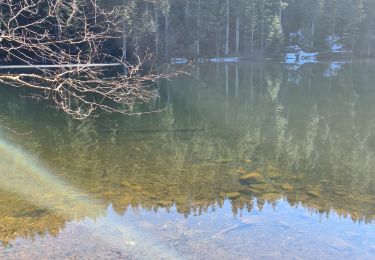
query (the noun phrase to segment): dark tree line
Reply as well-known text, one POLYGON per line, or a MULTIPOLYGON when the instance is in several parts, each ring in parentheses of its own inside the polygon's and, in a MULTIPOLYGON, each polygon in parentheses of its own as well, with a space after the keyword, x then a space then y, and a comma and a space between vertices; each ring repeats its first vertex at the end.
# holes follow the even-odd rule
MULTIPOLYGON (((296 43, 290 33, 300 32, 302 36, 298 42, 301 48, 306 51, 330 51, 328 36, 339 37, 341 43, 347 51, 352 51, 355 56, 372 56, 375 48, 375 1, 371 0, 107 0, 92 0, 92 6, 98 5, 108 8, 118 7, 122 9, 123 29, 124 36, 116 44, 110 43, 105 44, 107 51, 120 57, 124 51, 127 55, 123 57, 130 61, 137 55, 143 55, 148 48, 161 60, 168 60, 174 57, 205 57, 238 55, 253 56, 279 56, 286 50, 288 46, 296 43)), ((9 16, 6 9, 2 8, 1 17, 9 16)), ((93 17, 95 10, 87 13, 93 17)), ((7 4, 6 0, 1 0, 2 5, 7 4)))
POLYGON ((331 52, 335 45, 355 56, 372 57, 375 47, 375 0, 193 0, 15 0, 0 0, 0 64, 9 63, 33 65, 42 63, 60 66, 70 64, 76 65, 62 70, 50 69, 38 70, 38 73, 0 73, 0 83, 18 87, 21 86, 39 91, 37 98, 52 100, 56 107, 78 118, 85 118, 95 111, 132 113, 135 104, 156 98, 156 93, 148 88, 149 83, 157 79, 162 75, 150 74, 139 57, 148 57, 152 52, 154 61, 164 62, 176 57, 198 58, 232 56, 261 57, 280 57, 292 44, 305 51, 331 52), (127 73, 106 78, 106 70, 102 68, 94 68, 86 65, 108 61, 122 63, 127 73))
POLYGON ((126 4, 128 12, 124 16, 127 25, 126 30, 128 38, 126 43, 128 54, 143 52, 147 47, 153 50, 159 58, 186 57, 205 57, 239 55, 254 56, 279 56, 285 51, 287 46, 295 44, 290 34, 300 32, 299 46, 306 51, 314 51, 329 52, 331 47, 328 37, 338 37, 345 50, 356 56, 372 56, 375 48, 375 28, 374 24, 375 6, 375 1, 371 0, 193 0, 154 0, 150 1, 130 0, 114 0, 106 4, 126 4))

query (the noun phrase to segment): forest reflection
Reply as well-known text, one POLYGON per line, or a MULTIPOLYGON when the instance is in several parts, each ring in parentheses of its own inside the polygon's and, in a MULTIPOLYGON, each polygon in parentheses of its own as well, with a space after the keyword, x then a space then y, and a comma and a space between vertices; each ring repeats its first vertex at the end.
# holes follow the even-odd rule
MULTIPOLYGON (((0 139, 27 150, 44 163, 61 180, 88 196, 92 200, 99 200, 103 203, 101 210, 89 211, 67 215, 48 207, 48 203, 37 203, 26 200, 10 187, 0 186, 0 220, 2 227, 0 231, 0 240, 6 243, 19 236, 30 238, 47 233, 57 235, 67 221, 86 217, 93 218, 106 214, 106 209, 111 205, 118 214, 123 215, 129 210, 140 208, 152 211, 174 208, 185 216, 202 214, 206 211, 223 205, 226 200, 230 200, 235 215, 244 210, 251 211, 255 206, 261 210, 266 201, 276 207, 280 200, 286 200, 292 206, 302 205, 314 212, 328 217, 333 212, 363 223, 373 223, 375 218, 375 163, 373 159, 375 150, 375 109, 373 105, 375 98, 373 64, 353 63, 343 65, 340 71, 329 74, 331 64, 306 65, 300 68, 289 68, 277 63, 250 64, 202 65, 192 68, 191 75, 168 82, 161 83, 161 99, 148 106, 166 108, 165 112, 125 118, 115 115, 89 119, 84 121, 74 121, 53 110, 48 110, 27 100, 22 100, 8 92, 0 92, 0 120, 13 129, 32 131, 29 135, 22 136, 3 131, 0 139)), ((6 148, 0 150, 0 171, 7 174, 12 167, 11 160, 6 161, 6 148)), ((17 171, 17 180, 30 178, 22 171, 17 171)))

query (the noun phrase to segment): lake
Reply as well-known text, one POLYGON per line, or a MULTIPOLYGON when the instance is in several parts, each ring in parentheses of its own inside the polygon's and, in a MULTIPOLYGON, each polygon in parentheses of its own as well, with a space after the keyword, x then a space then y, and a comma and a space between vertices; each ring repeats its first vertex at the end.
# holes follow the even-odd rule
POLYGON ((2 128, 0 134, 0 258, 13 259, 284 259, 375 259, 375 63, 366 60, 350 63, 330 63, 306 64, 301 67, 273 62, 220 64, 201 64, 188 68, 189 73, 171 81, 159 82, 160 98, 142 108, 145 112, 163 108, 162 112, 131 116, 103 115, 82 121, 76 121, 42 103, 19 97, 24 92, 3 87, 0 91, 0 124, 15 130, 18 134, 2 128))

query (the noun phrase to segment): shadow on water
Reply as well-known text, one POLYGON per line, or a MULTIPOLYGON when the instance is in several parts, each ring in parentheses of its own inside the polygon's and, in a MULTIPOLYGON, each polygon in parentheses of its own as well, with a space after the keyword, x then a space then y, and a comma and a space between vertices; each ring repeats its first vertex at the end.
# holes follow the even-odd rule
MULTIPOLYGON (((312 250, 319 249, 325 257, 338 252, 358 256, 359 252, 368 256, 374 253, 375 247, 370 238, 375 236, 373 227, 375 216, 375 118, 375 90, 372 85, 375 65, 359 63, 346 64, 334 75, 327 75, 330 64, 315 64, 292 70, 274 63, 234 65, 199 65, 199 75, 179 78, 162 88, 162 96, 168 97, 148 106, 168 107, 163 113, 125 118, 115 115, 79 121, 74 121, 57 112, 18 98, 18 96, 1 91, 0 120, 13 128, 33 132, 26 136, 20 136, 4 131, 0 145, 1 193, 0 222, 2 226, 0 240, 7 244, 21 237, 30 239, 38 235, 58 235, 69 229, 69 223, 89 221, 92 232, 96 232, 99 224, 122 234, 108 240, 114 248, 126 244, 130 249, 141 241, 151 249, 148 256, 164 254, 173 258, 194 254, 198 257, 227 257, 241 259, 253 249, 256 257, 282 257, 286 249, 304 255, 309 244, 312 250), (272 256, 256 250, 276 242, 289 232, 299 239, 299 244, 284 244, 274 249, 280 253, 272 256), (344 239, 331 235, 344 227, 350 231, 344 239), (359 233, 354 246, 347 242, 348 236, 359 233), (354 223, 362 223, 363 235, 354 223), (133 239, 126 239, 126 234, 132 234, 133 239), (325 242, 318 238, 326 234, 325 242)), ((107 237, 102 231, 98 237, 107 237)))

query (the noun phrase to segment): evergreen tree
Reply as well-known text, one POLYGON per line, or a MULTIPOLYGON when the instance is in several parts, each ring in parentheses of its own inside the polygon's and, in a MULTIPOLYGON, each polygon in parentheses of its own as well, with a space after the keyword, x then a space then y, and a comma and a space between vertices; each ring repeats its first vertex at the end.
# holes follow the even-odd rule
POLYGON ((276 57, 281 55, 279 54, 282 54, 284 47, 284 37, 283 30, 281 24, 280 17, 276 15, 272 18, 272 19, 269 30, 267 40, 267 48, 269 49, 270 55, 270 56, 274 56, 276 57))

